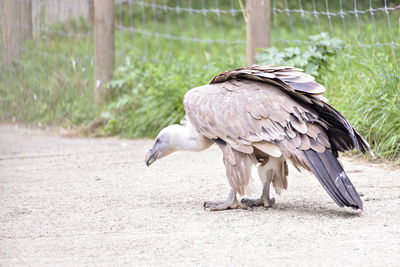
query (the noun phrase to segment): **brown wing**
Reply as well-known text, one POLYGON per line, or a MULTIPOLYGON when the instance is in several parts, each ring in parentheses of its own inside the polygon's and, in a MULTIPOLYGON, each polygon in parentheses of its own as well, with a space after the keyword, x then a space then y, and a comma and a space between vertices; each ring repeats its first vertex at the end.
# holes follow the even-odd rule
MULTIPOLYGON (((290 92, 296 92, 314 96, 323 94, 326 90, 324 87, 315 81, 314 77, 304 73, 299 69, 287 66, 282 66, 278 67, 270 65, 253 65, 246 68, 240 68, 235 70, 225 71, 214 77, 210 82, 210 84, 224 82, 233 79, 247 79, 264 82, 276 85, 290 92)), ((325 98, 317 97, 322 100, 326 100, 325 98)))
POLYGON ((324 152, 330 145, 328 138, 323 128, 324 122, 318 120, 317 114, 296 102, 293 98, 277 87, 271 84, 246 80, 231 80, 226 82, 207 85, 190 90, 185 96, 184 104, 187 116, 198 131, 211 139, 217 140, 221 139, 236 151, 246 154, 252 154, 255 147, 272 156, 278 157, 283 154, 287 159, 291 159, 295 165, 307 167, 294 153, 296 149, 306 150, 311 149, 318 152, 324 152))
POLYGON ((241 79, 254 80, 275 85, 286 92, 300 104, 308 108, 318 115, 320 121, 325 123, 324 128, 327 128, 327 135, 332 147, 332 151, 337 158, 338 156, 338 150, 342 152, 356 148, 360 150, 364 153, 369 153, 373 155, 369 145, 355 130, 343 115, 327 103, 327 99, 320 95, 325 92, 325 88, 316 82, 313 77, 302 72, 303 70, 285 66, 278 67, 267 65, 262 66, 255 65, 243 68, 223 72, 214 77, 209 84, 221 83, 230 80, 241 79))

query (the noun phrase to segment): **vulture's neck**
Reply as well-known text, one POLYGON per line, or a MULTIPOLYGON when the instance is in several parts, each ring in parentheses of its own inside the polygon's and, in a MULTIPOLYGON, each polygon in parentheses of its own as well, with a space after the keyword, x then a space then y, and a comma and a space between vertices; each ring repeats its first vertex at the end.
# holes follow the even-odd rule
POLYGON ((190 124, 183 125, 185 126, 180 125, 176 129, 173 137, 171 141, 176 149, 176 150, 193 151, 201 151, 210 147, 213 143, 212 141, 203 135, 199 134, 190 124))

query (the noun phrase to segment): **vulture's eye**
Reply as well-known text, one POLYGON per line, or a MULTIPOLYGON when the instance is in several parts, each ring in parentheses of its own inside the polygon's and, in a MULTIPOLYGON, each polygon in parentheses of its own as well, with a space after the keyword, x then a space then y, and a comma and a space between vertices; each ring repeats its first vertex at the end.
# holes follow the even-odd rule
POLYGON ((160 139, 158 139, 157 138, 156 143, 160 143, 160 139))

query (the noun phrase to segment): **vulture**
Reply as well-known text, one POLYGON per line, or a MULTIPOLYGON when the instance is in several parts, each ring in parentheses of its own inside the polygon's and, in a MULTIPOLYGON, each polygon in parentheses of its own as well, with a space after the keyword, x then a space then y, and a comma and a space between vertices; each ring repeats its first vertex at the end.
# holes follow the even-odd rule
POLYGON ((227 177, 231 188, 227 201, 221 202, 206 201, 203 207, 211 210, 244 209, 255 206, 271 207, 275 201, 270 195, 270 183, 279 195, 283 189, 287 189, 288 160, 298 169, 302 168, 312 172, 335 203, 341 207, 349 207, 363 210, 363 204, 355 188, 338 160, 339 153, 356 148, 364 153, 372 153, 369 145, 342 114, 330 105, 322 95, 325 91, 324 87, 315 81, 313 77, 294 67, 263 65, 253 65, 248 67, 225 71, 217 75, 206 85, 191 89, 184 95, 184 106, 187 118, 179 125, 170 125, 160 131, 153 146, 146 155, 145 162, 148 166, 158 159, 178 150, 201 151, 215 144, 221 149, 227 177), (244 195, 251 173, 252 165, 257 166, 259 176, 263 185, 262 193, 260 199, 250 199, 244 198, 239 202, 236 194, 244 195))

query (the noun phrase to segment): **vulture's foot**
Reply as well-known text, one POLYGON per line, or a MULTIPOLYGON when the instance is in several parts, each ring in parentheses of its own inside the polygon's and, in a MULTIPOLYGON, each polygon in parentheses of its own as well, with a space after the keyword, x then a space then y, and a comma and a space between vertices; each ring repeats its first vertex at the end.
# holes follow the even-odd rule
POLYGON ((209 208, 211 212, 212 211, 218 211, 232 209, 236 209, 240 208, 242 209, 246 209, 249 207, 244 203, 240 203, 242 202, 237 201, 236 196, 236 192, 233 190, 231 190, 228 199, 224 202, 216 202, 208 201, 204 202, 204 209, 209 208))
POLYGON ((228 201, 224 202, 216 202, 208 201, 204 202, 204 205, 203 205, 205 209, 209 207, 210 211, 218 211, 232 209, 236 209, 240 208, 242 209, 246 209, 249 207, 244 203, 238 202, 237 200, 233 202, 228 201))
POLYGON ((275 203, 275 199, 274 198, 270 198, 270 187, 271 179, 268 179, 265 184, 264 182, 263 188, 263 191, 261 197, 258 199, 253 199, 243 198, 241 201, 241 203, 243 203, 249 206, 250 207, 259 206, 263 206, 266 208, 270 208, 275 203))
POLYGON ((275 203, 275 199, 274 198, 270 199, 261 198, 259 199, 253 199, 243 198, 241 201, 241 203, 245 204, 250 207, 264 206, 266 208, 270 208, 275 203))

